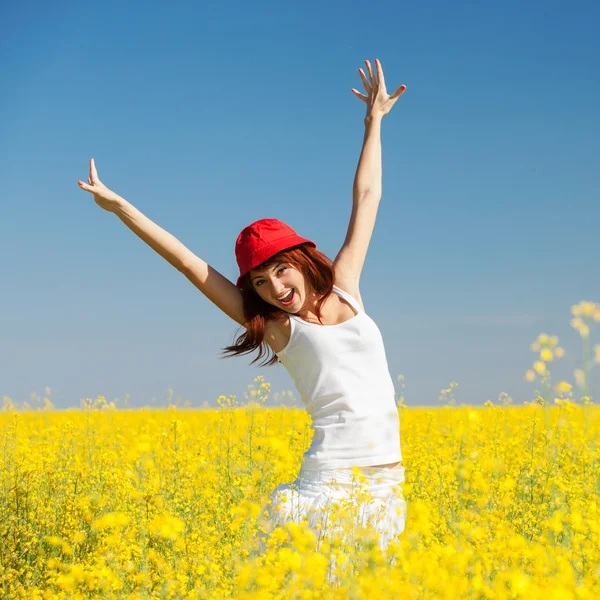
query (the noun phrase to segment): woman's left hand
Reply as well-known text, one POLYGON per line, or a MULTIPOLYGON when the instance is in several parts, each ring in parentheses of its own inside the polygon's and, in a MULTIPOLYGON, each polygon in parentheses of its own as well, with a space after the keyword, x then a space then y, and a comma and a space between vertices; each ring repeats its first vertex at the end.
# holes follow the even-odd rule
POLYGON ((358 70, 364 85, 367 95, 366 96, 355 89, 351 90, 356 96, 367 104, 367 117, 374 116, 382 117, 390 111, 392 107, 407 87, 401 84, 391 96, 387 93, 383 71, 381 64, 378 59, 374 59, 377 70, 377 80, 368 59, 365 62, 369 75, 368 81, 362 69, 358 70))

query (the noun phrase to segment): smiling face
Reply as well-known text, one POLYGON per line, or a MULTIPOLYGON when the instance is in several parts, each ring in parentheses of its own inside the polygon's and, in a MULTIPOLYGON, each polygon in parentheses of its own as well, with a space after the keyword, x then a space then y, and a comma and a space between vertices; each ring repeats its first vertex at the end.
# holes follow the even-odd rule
POLYGON ((302 273, 288 262, 284 261, 279 261, 263 269, 250 270, 250 279, 254 290, 264 301, 286 312, 297 313, 305 303, 308 292, 308 286, 302 273), (293 294, 290 299, 289 294, 293 290, 293 294), (287 302, 281 300, 282 295, 287 302))

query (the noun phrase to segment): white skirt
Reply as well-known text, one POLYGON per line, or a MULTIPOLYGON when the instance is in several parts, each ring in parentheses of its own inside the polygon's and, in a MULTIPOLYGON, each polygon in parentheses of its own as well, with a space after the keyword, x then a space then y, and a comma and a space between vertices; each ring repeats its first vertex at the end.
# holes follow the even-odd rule
MULTIPOLYGON (((405 529, 407 506, 402 493, 405 470, 401 463, 395 467, 358 467, 359 474, 367 480, 363 482, 348 468, 326 468, 316 471, 302 468, 294 482, 278 486, 271 494, 261 513, 266 512, 265 533, 270 534, 274 527, 290 522, 306 522, 320 540, 331 534, 346 534, 355 530, 353 526, 365 527, 374 532, 381 550, 385 551, 392 539, 396 539, 405 529), (333 523, 329 518, 332 514, 336 515, 340 505, 348 509, 345 519, 334 518, 333 523)), ((352 537, 354 543, 359 541, 352 537)), ((264 538, 261 545, 264 549, 264 538)))

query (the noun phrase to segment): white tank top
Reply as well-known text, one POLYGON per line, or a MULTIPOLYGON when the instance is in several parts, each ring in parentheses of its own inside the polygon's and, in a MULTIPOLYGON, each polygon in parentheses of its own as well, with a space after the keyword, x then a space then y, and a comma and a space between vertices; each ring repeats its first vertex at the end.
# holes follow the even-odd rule
POLYGON ((310 448, 304 453, 303 469, 318 470, 325 467, 358 467, 394 463, 402 460, 400 441, 400 423, 398 410, 396 406, 394 385, 389 372, 382 336, 375 322, 363 311, 355 298, 334 285, 332 290, 358 311, 356 315, 341 324, 325 326, 307 322, 290 313, 290 338, 286 347, 276 354, 292 378, 312 420, 314 434, 310 448))

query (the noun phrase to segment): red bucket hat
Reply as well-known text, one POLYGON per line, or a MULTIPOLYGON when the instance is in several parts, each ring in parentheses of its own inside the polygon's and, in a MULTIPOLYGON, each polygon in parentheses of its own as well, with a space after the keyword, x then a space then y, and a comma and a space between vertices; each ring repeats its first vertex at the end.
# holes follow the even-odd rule
POLYGON ((316 247, 314 242, 298 235, 290 226, 276 219, 267 218, 256 221, 242 230, 237 239, 235 247, 236 258, 240 271, 236 286, 240 287, 242 277, 252 269, 281 251, 303 243, 316 247))

